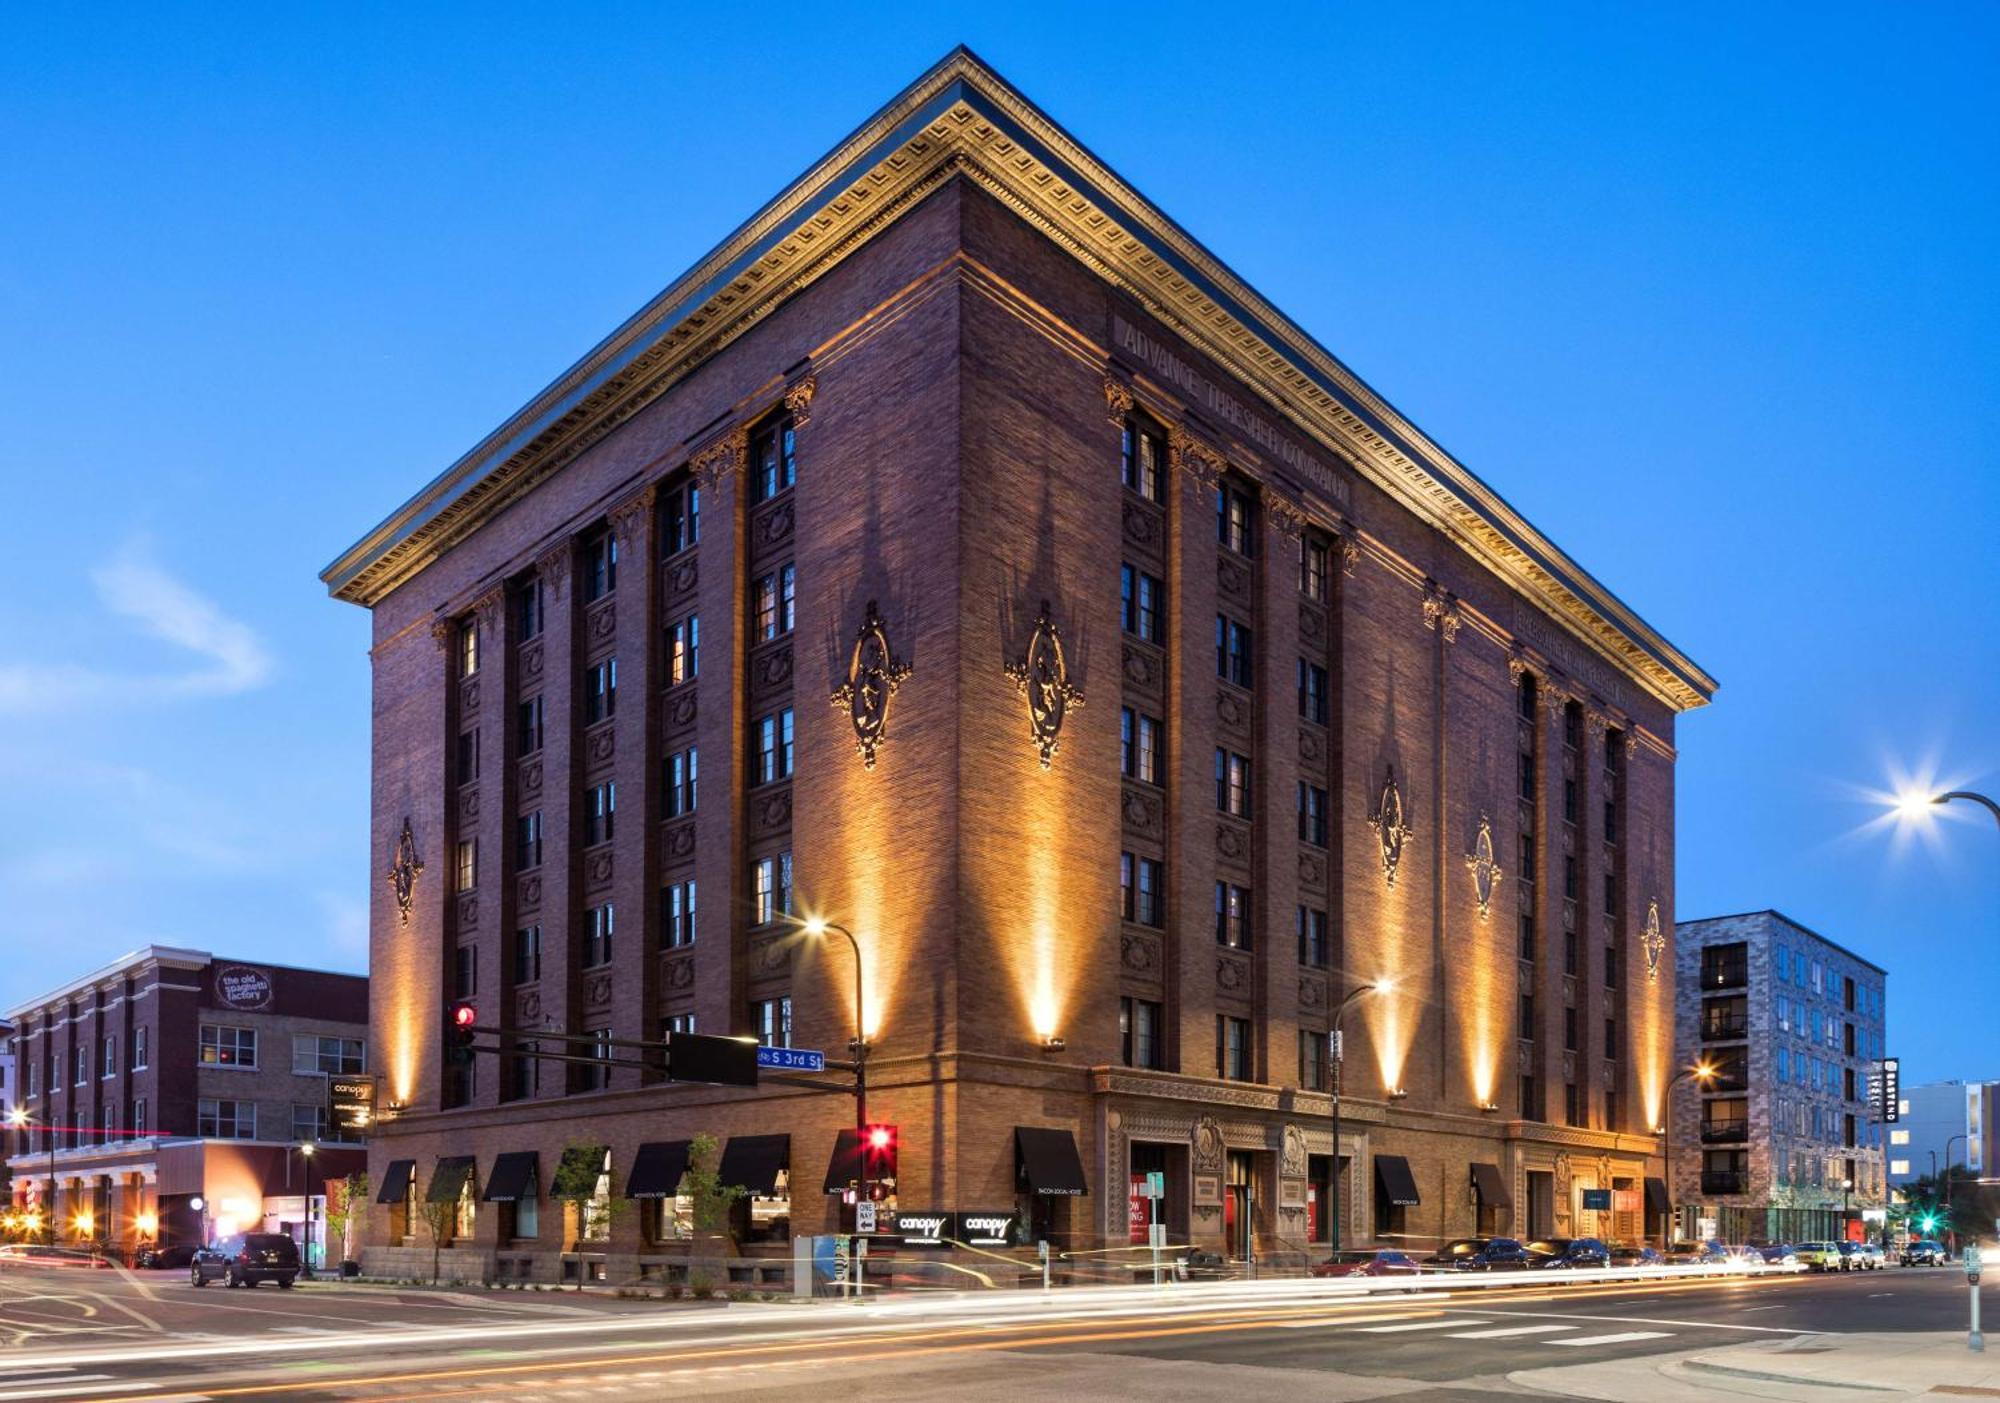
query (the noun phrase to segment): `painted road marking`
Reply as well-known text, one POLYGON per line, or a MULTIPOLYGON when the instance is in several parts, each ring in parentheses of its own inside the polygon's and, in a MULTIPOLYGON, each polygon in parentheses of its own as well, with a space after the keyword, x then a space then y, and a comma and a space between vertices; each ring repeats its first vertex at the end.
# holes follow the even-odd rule
POLYGON ((1362 1333, 1392 1333, 1457 1328, 1470 1324, 1482 1324, 1486 1322, 1455 1320, 1435 1320, 1410 1323, 1362 1327, 1362 1333))
POLYGON ((1671 1337, 1673 1332, 1655 1331, 1630 1331, 1603 1335, 1547 1341, 1554 1346, 1581 1347, 1619 1343, 1649 1339, 1671 1337))
POLYGON ((1475 1340, 1503 1338, 1572 1330, 1575 1326, 1550 1325, 1521 1326, 1482 1330, 1453 1334, 1446 1338, 1475 1340))
MULTIPOLYGON (((37 1400, 91 1394, 103 1394, 107 1392, 150 1391, 159 1389, 159 1384, 135 1381, 107 1383, 84 1383, 51 1389, 41 1385, 26 1391, 11 1390, 0 1391, 0 1400, 37 1400)), ((108 1375, 74 1375, 72 1379, 109 1379, 108 1375)))

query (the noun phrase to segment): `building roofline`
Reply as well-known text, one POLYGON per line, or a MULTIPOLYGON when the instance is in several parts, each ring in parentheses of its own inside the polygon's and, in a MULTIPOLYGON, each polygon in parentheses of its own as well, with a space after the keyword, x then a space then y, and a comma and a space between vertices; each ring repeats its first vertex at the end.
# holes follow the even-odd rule
POLYGON ((1756 916, 1768 916, 1776 919, 1886 977, 1890 974, 1886 969, 1848 947, 1825 936, 1816 930, 1774 908, 1757 910, 1676 921, 1677 933, 1682 927, 1707 924, 1756 916))
POLYGON ((1076 232, 1043 225, 1057 242, 1266 399, 1287 421, 1456 541, 1613 666, 1677 711, 1708 703, 1715 681, 1294 322, 962 45, 877 112, 558 378, 329 564, 320 574, 333 596, 370 607, 446 551, 485 516, 596 441, 888 223, 936 181, 964 172, 1005 187, 1013 195, 1072 207, 1035 206, 1035 219, 1085 219, 1076 232), (1107 227, 1123 236, 1118 249, 1107 248, 1107 227))
POLYGON ((20 1003, 0 1016, 0 1026, 16 1023, 47 1005, 93 987, 135 965, 155 963, 186 969, 204 969, 213 964, 239 964, 260 969, 355 979, 367 984, 369 975, 281 964, 263 960, 217 955, 193 948, 149 945, 125 953, 95 971, 72 980, 35 998, 20 1003))

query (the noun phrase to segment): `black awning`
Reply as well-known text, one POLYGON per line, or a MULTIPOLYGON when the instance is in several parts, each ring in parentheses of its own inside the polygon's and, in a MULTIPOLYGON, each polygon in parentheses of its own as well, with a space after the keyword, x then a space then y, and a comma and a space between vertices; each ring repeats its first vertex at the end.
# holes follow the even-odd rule
POLYGON ((486 1184, 483 1200, 489 1202, 513 1202, 537 1196, 538 1154, 533 1151, 503 1153, 498 1156, 486 1184))
POLYGON ((789 1169, 789 1134, 734 1136, 729 1139, 722 1154, 718 1173, 721 1185, 742 1187, 753 1197, 775 1197, 777 1177, 780 1171, 789 1169))
POLYGON ((1649 1214, 1664 1215, 1671 1211, 1669 1194, 1664 1180, 1656 1177, 1647 1177, 1644 1182, 1644 1189, 1646 1208, 1649 1214))
POLYGON ((456 1202, 460 1198, 466 1187, 475 1178, 476 1160, 470 1155, 439 1158, 425 1196, 428 1203, 442 1203, 456 1202))
POLYGON ((400 1203, 408 1196, 414 1176, 415 1159, 398 1159, 390 1162, 386 1168, 381 1188, 375 1200, 380 1204, 400 1203))
POLYGON ((1511 1195, 1497 1166, 1492 1164, 1475 1162, 1472 1166, 1473 1183, 1483 1206, 1506 1208, 1514 1206, 1511 1195))
POLYGON ((681 1181, 689 1166, 691 1141, 682 1140, 670 1142, 646 1142, 638 1146, 624 1196, 629 1199, 652 1199, 676 1196, 681 1181))
POLYGON ((861 1164, 858 1151, 858 1132, 851 1127, 839 1130, 826 1174, 823 1190, 827 1194, 842 1194, 861 1180, 861 1164))
POLYGON ((1087 1185, 1081 1160, 1071 1130, 1056 1128, 1016 1127, 1017 1181, 1038 1196, 1081 1196, 1087 1194, 1087 1185))
POLYGON ((1420 1205, 1420 1197, 1407 1158, 1397 1155, 1375 1154, 1374 1163, 1378 1186, 1390 1205, 1407 1207, 1420 1205))

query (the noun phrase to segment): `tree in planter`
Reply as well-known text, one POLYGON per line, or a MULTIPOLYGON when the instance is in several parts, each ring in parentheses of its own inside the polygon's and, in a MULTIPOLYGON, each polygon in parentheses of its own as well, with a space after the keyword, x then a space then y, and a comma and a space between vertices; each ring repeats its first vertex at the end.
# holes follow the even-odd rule
POLYGON ((453 1238, 460 1211, 460 1204, 456 1198, 437 1200, 427 1195, 419 1203, 420 1219, 429 1236, 433 1250, 431 1284, 438 1284, 441 1272, 441 1250, 444 1242, 453 1238))
MULTIPOLYGON (((601 1144, 572 1142, 565 1146, 550 1186, 549 1197, 567 1206, 566 1222, 574 1222, 575 1236, 568 1251, 579 1252, 584 1242, 608 1240, 613 1222, 631 1208, 631 1201, 610 1194, 609 1149, 601 1144)), ((582 1290, 585 1273, 579 1256, 577 1275, 577 1289, 582 1290)))
POLYGON ((325 1218, 328 1228, 339 1236, 342 1267, 350 1260, 350 1228, 358 1223, 366 1211, 370 1186, 369 1178, 365 1170, 359 1170, 329 1186, 326 1198, 325 1218))
MULTIPOLYGON (((720 1154, 719 1143, 714 1135, 703 1133, 694 1137, 690 1144, 688 1166, 680 1185, 680 1193, 690 1199, 694 1260, 721 1254, 714 1250, 725 1237, 731 1208, 736 1199, 746 1196, 747 1190, 741 1186, 723 1184, 719 1172, 720 1154)), ((695 1295, 704 1297, 712 1292, 715 1283, 704 1272, 690 1270, 689 1285, 695 1295)))

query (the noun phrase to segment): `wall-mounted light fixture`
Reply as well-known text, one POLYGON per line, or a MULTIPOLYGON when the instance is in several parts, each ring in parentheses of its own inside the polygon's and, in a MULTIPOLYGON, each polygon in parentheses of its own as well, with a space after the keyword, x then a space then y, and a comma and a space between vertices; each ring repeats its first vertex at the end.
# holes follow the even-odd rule
POLYGON ((1051 1053, 1063 1052, 1066 1048, 1066 1043, 1064 1039, 1051 1033, 1041 1041, 1041 1048, 1044 1052, 1051 1053))
POLYGON ((1479 1108, 1482 1113, 1497 1113, 1500 1109, 1498 1103, 1490 1100, 1481 1103, 1479 1108))
POLYGON ((1388 1100, 1397 1101, 1407 1099, 1409 1095, 1407 1089, 1401 1086, 1397 1086, 1390 1089, 1387 1093, 1388 1100))

